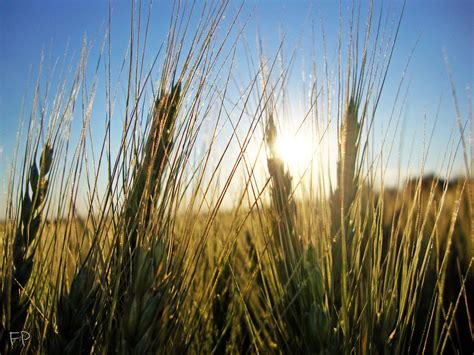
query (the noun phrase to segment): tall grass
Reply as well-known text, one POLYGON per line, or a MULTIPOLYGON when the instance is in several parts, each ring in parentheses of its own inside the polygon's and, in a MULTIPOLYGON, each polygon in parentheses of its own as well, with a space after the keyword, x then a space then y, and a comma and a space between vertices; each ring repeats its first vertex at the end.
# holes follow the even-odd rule
POLYGON ((371 1, 365 16, 361 15, 358 1, 353 3, 346 20, 341 11, 336 80, 328 76, 330 63, 325 59, 325 79, 315 76, 305 120, 315 119, 315 146, 319 146, 332 125, 336 127, 337 153, 335 178, 326 171, 314 172, 315 159, 321 169, 323 158, 315 156, 301 177, 292 172, 276 148, 280 133, 281 109, 287 106, 286 84, 291 72, 291 62, 277 73, 283 42, 269 61, 260 53, 260 62, 240 92, 232 87, 242 29, 236 25, 240 9, 228 20, 229 2, 204 3, 174 2, 168 32, 160 49, 147 68, 146 45, 151 28, 151 6, 146 12, 140 3, 131 2, 130 45, 119 74, 126 89, 123 99, 114 95, 110 32, 106 37, 88 83, 88 49, 85 45, 75 72, 68 72, 53 99, 49 82, 43 85, 40 74, 31 110, 25 146, 17 150, 22 158, 11 171, 3 245, 1 277, 1 353, 330 353, 406 353, 464 351, 472 344, 472 309, 470 289, 473 281, 471 255, 472 199, 468 194, 469 180, 448 181, 419 177, 395 189, 385 188, 385 145, 380 153, 371 151, 376 115, 403 17, 404 5, 395 16, 394 27, 384 26, 384 12, 377 13, 371 1), (92 137, 93 104, 101 74, 105 74, 106 119, 99 147, 92 137), (10 342, 9 332, 25 330, 32 334, 29 343, 10 342), (115 105, 123 109, 119 141, 116 137, 115 105), (266 155, 263 164, 252 152, 252 139, 266 155), (71 126, 77 118, 83 130, 72 140, 71 126), (238 188, 230 208, 224 205, 236 184, 238 188), (79 207, 81 196, 86 196, 86 207, 79 207), (263 182, 258 175, 259 168, 265 168, 263 182), (347 41, 343 32, 344 20, 348 26, 347 41), (306 188, 310 194, 297 195, 306 188))

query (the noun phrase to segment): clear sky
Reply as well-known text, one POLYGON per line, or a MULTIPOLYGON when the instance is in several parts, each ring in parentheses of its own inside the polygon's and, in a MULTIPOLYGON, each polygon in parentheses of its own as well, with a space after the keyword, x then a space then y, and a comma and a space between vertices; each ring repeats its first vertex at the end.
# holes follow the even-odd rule
MULTIPOLYGON (((405 115, 407 135, 423 130, 423 114, 433 120, 440 98, 441 106, 433 151, 435 158, 443 152, 448 133, 455 124, 455 112, 442 49, 446 49, 459 97, 463 119, 467 118, 468 107, 467 99, 474 80, 474 0, 408 0, 402 26, 384 95, 390 99, 394 94, 403 69, 414 45, 418 43, 406 77, 410 87, 405 115)), ((22 99, 27 89, 26 113, 31 100, 31 94, 36 77, 41 51, 45 50, 46 64, 63 57, 67 48, 69 57, 78 57, 84 35, 93 42, 93 55, 103 38, 107 26, 108 0, 1 0, 0 5, 0 213, 4 208, 3 202, 6 186, 8 162, 11 158, 15 142, 22 99)), ((252 15, 244 33, 248 41, 254 43, 259 28, 264 44, 269 48, 275 47, 281 33, 286 33, 286 42, 289 47, 298 46, 299 53, 308 55, 306 42, 312 22, 324 21, 329 47, 337 41, 337 18, 339 2, 330 0, 312 1, 255 0, 244 2, 241 24, 247 16, 252 15)), ((117 1, 113 3, 112 33, 115 67, 118 68, 127 45, 130 13, 129 1, 117 1)), ((150 46, 150 54, 157 48, 166 31, 170 6, 169 1, 155 1, 150 46)), ((238 8, 240 1, 231 1, 230 12, 238 8)), ((388 5, 392 4, 398 9, 402 1, 384 1, 388 5)), ((96 99, 96 104, 100 105, 100 93, 96 99)), ((436 170, 435 162, 429 169, 436 170)), ((462 167, 461 159, 458 165, 462 167)))

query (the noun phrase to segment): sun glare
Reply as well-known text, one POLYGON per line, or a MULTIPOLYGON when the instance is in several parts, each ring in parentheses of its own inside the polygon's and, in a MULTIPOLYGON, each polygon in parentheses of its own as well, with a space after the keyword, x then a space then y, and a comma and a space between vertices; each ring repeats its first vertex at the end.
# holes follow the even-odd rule
POLYGON ((301 173, 308 167, 311 162, 312 152, 312 146, 311 141, 308 136, 302 133, 295 135, 288 132, 281 132, 276 141, 275 146, 277 155, 281 158, 292 174, 293 173, 301 173))

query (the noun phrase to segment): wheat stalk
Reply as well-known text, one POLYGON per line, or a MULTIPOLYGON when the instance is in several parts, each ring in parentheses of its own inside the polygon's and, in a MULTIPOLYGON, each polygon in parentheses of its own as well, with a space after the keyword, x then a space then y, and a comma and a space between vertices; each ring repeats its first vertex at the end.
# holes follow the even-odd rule
MULTIPOLYGON (((42 151, 38 168, 37 164, 33 161, 26 179, 25 184, 26 188, 21 199, 20 213, 13 246, 13 269, 11 281, 8 289, 3 289, 2 303, 1 307, 5 313, 2 323, 4 322, 4 329, 11 331, 23 331, 30 304, 31 296, 27 294, 26 289, 32 272, 35 255, 35 248, 32 248, 38 236, 42 223, 42 213, 48 189, 48 175, 51 169, 53 161, 53 149, 50 145, 46 144, 42 151)), ((8 337, 2 335, 2 347, 6 352, 9 348, 8 337)))

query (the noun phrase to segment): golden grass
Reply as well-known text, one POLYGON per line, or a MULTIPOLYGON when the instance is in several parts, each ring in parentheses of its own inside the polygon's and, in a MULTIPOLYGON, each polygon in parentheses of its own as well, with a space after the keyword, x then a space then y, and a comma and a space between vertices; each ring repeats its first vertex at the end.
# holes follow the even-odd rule
MULTIPOLYGON (((84 48, 66 104, 56 106, 50 119, 31 117, 25 149, 11 178, 6 222, 0 224, 2 240, 0 353, 123 353, 421 353, 465 350, 465 340, 474 333, 469 290, 473 283, 472 256, 464 251, 472 249, 472 209, 467 180, 448 181, 419 177, 396 189, 375 186, 376 171, 368 155, 375 115, 404 10, 389 37, 372 34, 373 8, 369 7, 362 51, 356 50, 352 41, 359 38, 358 27, 351 26, 347 57, 340 51, 338 94, 331 94, 331 81, 323 84, 327 102, 311 102, 307 117, 333 116, 322 108, 337 100, 338 155, 336 181, 330 181, 330 193, 308 194, 298 200, 294 191, 302 186, 274 149, 278 134, 278 108, 286 104, 283 100, 289 67, 277 75, 275 67, 282 47, 270 62, 260 52, 260 63, 242 96, 236 99, 229 94, 241 31, 235 29, 236 14, 223 38, 218 35, 229 3, 225 1, 203 7, 197 30, 186 26, 197 10, 193 7, 174 6, 163 57, 158 56, 146 76, 141 67, 146 51, 140 49, 136 18, 132 15, 129 65, 119 150, 111 150, 113 109, 108 105, 105 132, 98 152, 89 137, 93 94, 83 90, 82 128, 74 150, 69 147, 71 113, 79 104, 80 87, 85 85, 86 52, 84 48), (265 182, 260 185, 255 172, 259 161, 250 159, 247 150, 259 127, 265 127, 259 143, 266 148, 265 182), (225 210, 222 203, 241 170, 244 177, 232 207, 225 210), (26 346, 8 341, 8 332, 26 330, 32 335, 26 346), (216 147, 223 120, 233 128, 220 152, 216 147), (201 155, 203 123, 215 119, 201 155), (77 201, 82 192, 88 204, 79 216, 77 201), (371 34, 379 39, 372 45, 371 34)), ((44 105, 38 88, 32 107, 32 113, 44 105)), ((310 180, 310 184, 325 183, 324 171, 310 180)), ((55 99, 64 100, 64 87, 55 99)), ((93 92, 99 71, 94 72, 93 92)), ((110 92, 110 70, 106 89, 110 92)), ((355 22, 353 11, 348 23, 355 22)))

